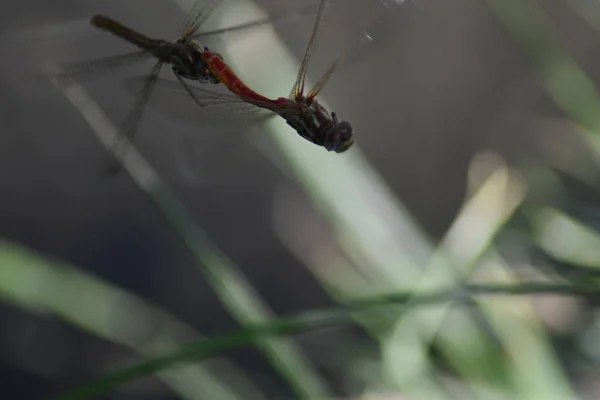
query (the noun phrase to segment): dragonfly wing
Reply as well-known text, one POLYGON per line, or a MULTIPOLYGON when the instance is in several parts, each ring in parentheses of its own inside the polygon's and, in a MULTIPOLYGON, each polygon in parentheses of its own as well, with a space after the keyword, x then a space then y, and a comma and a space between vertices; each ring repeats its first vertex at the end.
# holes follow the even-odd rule
POLYGON ((326 5, 328 4, 328 0, 321 0, 311 36, 305 52, 303 58, 301 65, 298 72, 297 78, 290 94, 290 98, 297 98, 303 94, 307 69, 310 58, 315 48, 316 41, 326 5))
MULTIPOLYGON (((230 93, 223 87, 213 89, 206 89, 187 83, 185 88, 180 82, 165 79, 157 78, 154 91, 155 96, 149 102, 148 107, 171 119, 197 126, 211 124, 258 123, 277 114, 269 110, 247 102, 237 96, 230 93), (188 91, 193 93, 194 99, 188 91)), ((127 78, 124 84, 126 91, 134 95, 143 87, 144 77, 137 77, 127 78)))
POLYGON ((315 6, 307 6, 295 11, 278 14, 274 16, 264 18, 244 23, 229 27, 217 29, 212 31, 198 32, 190 36, 191 39, 203 39, 229 33, 245 33, 254 29, 266 26, 277 26, 302 21, 301 17, 314 14, 315 10, 315 6))
POLYGON ((58 76, 61 77, 66 77, 81 78, 86 76, 99 74, 103 72, 111 72, 115 70, 148 60, 154 58, 151 54, 144 51, 135 51, 137 52, 132 52, 90 60, 73 62, 64 64, 61 69, 65 71, 58 76))
POLYGON ((319 94, 322 89, 338 66, 340 59, 338 58, 333 62, 323 76, 318 80, 314 86, 309 92, 306 97, 310 101, 319 94))
POLYGON ((207 2, 206 0, 196 0, 190 11, 188 20, 185 23, 181 33, 181 38, 188 38, 195 34, 213 12, 224 0, 212 0, 207 2))
POLYGON ((362 23, 362 28, 359 36, 351 45, 349 49, 333 61, 331 65, 306 96, 310 99, 316 97, 336 69, 350 65, 354 62, 365 58, 365 52, 376 44, 384 43, 389 35, 389 29, 402 23, 411 15, 410 8, 416 4, 414 0, 377 0, 372 14, 369 19, 362 23))
POLYGON ((1 45, 10 44, 17 46, 42 44, 45 45, 50 42, 57 41, 61 41, 67 38, 78 37, 90 33, 89 18, 52 23, 30 27, 12 31, 4 32, 0 35, 0 41, 1 45))
MULTIPOLYGON (((142 88, 137 94, 135 102, 133 106, 129 112, 121 129, 121 136, 114 145, 114 154, 121 157, 126 149, 126 143, 125 139, 132 140, 137 133, 139 124, 142 118, 147 104, 151 96, 153 87, 156 83, 159 74, 163 64, 162 62, 157 62, 153 68, 151 74, 144 78, 144 82, 142 88)), ((113 173, 118 171, 118 165, 113 165, 110 169, 113 173)))
MULTIPOLYGON (((223 146, 230 152, 243 146, 240 136, 248 126, 257 126, 269 119, 278 116, 274 112, 246 103, 236 96, 216 90, 199 88, 188 83, 187 87, 194 95, 198 102, 194 100, 180 82, 159 78, 156 82, 152 97, 147 107, 174 121, 183 122, 189 128, 181 130, 173 130, 167 134, 159 135, 156 139, 165 153, 170 153, 172 158, 169 164, 177 170, 192 183, 204 179, 196 174, 206 168, 206 159, 214 158, 216 154, 223 154, 223 146), (199 136, 200 127, 206 127, 199 136)), ((144 84, 144 77, 135 77, 125 80, 125 90, 133 94, 137 93, 144 84)))

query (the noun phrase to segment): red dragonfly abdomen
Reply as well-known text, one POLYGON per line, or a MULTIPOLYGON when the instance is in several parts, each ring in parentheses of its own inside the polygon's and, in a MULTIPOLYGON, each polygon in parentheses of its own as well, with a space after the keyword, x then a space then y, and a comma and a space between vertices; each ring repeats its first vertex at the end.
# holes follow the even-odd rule
POLYGON ((248 102, 256 105, 260 107, 270 109, 274 111, 284 108, 288 108, 291 104, 287 98, 270 99, 250 89, 231 69, 219 56, 209 51, 203 51, 201 54, 205 63, 213 75, 214 75, 232 92, 248 102))

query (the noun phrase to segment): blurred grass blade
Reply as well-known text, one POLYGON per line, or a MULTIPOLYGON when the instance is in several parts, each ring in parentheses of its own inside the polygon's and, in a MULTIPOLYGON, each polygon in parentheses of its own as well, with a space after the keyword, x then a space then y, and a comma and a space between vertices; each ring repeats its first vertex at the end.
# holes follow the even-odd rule
MULTIPOLYGON (((20 245, 0 241, 0 299, 32 313, 51 313, 68 323, 93 335, 148 356, 163 353, 175 347, 178 342, 187 341, 201 336, 192 328, 169 313, 130 293, 67 264, 51 260, 20 245)), ((158 376, 183 398, 200 400, 208 397, 232 400, 239 399, 235 389, 244 394, 243 398, 260 399, 265 398, 243 373, 224 360, 203 365, 190 365, 176 371, 164 370, 158 376), (229 376, 227 383, 221 381, 220 376, 229 376), (231 385, 232 380, 240 385, 231 385)))
POLYGON ((590 25, 595 28, 600 30, 600 5, 597 0, 566 0, 566 4, 570 7, 583 19, 590 25))
MULTIPOLYGON (((514 397, 525 400, 535 400, 539 399, 554 400, 573 399, 577 398, 569 382, 569 378, 563 369, 543 325, 532 307, 531 300, 526 297, 511 297, 495 298, 497 299, 480 298, 476 301, 483 307, 500 341, 507 365, 506 372, 514 389, 514 397)), ((489 274, 494 276, 496 281, 506 284, 518 284, 518 279, 498 255, 491 255, 486 265, 489 274)))
MULTIPOLYGON (((501 159, 495 158, 489 176, 474 189, 470 198, 463 206, 460 212, 437 249, 425 271, 413 290, 416 300, 421 293, 445 287, 464 284, 468 282, 480 258, 489 248, 495 235, 513 214, 524 199, 525 187, 518 174, 507 168, 501 159)), ((413 380, 433 369, 428 356, 429 348, 434 339, 443 353, 446 351, 454 353, 454 357, 447 357, 448 362, 468 381, 475 368, 469 360, 455 355, 478 352, 479 356, 472 355, 471 361, 490 354, 494 346, 480 331, 476 324, 468 323, 472 317, 463 314, 466 322, 457 327, 460 334, 456 335, 457 330, 440 329, 452 309, 450 303, 441 304, 422 311, 409 311, 400 317, 391 331, 385 347, 387 367, 391 376, 405 387, 411 387, 413 380), (401 359, 414 366, 410 369, 402 368, 401 359)), ((483 167, 490 169, 489 158, 475 158, 470 170, 476 170, 483 167)), ((473 387, 475 391, 485 389, 473 387)), ((458 312, 453 309, 453 315, 458 312)))
POLYGON ((584 137, 600 159, 600 94, 594 84, 576 62, 563 47, 550 20, 538 3, 534 0, 486 0, 491 9, 524 49, 538 71, 546 89, 555 102, 568 117, 584 129, 584 137))
POLYGON ((368 299, 363 299, 343 306, 301 313, 244 329, 239 331, 183 345, 176 350, 104 376, 97 380, 55 398, 54 400, 69 400, 82 399, 109 391, 114 387, 158 372, 164 369, 180 364, 194 363, 220 355, 230 350, 260 343, 266 336, 288 336, 315 330, 334 327, 353 323, 357 314, 374 322, 382 317, 380 311, 391 308, 398 309, 424 307, 447 302, 470 303, 470 296, 482 296, 489 295, 500 296, 556 293, 577 295, 600 293, 600 282, 594 283, 587 282, 581 285, 532 283, 514 284, 467 285, 459 290, 452 288, 416 295, 410 292, 391 293, 387 295, 368 299))
MULTIPOLYGON (((170 226, 181 239, 196 261, 196 267, 200 269, 221 301, 237 321, 243 325, 269 320, 274 314, 243 274, 210 238, 208 234, 194 222, 194 217, 176 197, 168 186, 135 148, 131 143, 127 143, 128 153, 115 154, 135 183, 157 207, 158 211, 165 217, 170 226)), ((278 372, 301 398, 311 398, 328 395, 329 390, 327 385, 311 365, 299 346, 290 340, 266 339, 260 348, 278 372)), ((81 114, 99 140, 106 146, 108 151, 114 151, 114 146, 120 135, 106 115, 81 86, 75 82, 62 83, 55 78, 55 74, 62 72, 58 68, 49 74, 49 78, 81 114)))
POLYGON ((275 322, 269 323, 252 328, 247 328, 242 331, 182 346, 176 351, 161 357, 157 357, 149 360, 104 376, 87 385, 83 385, 70 392, 57 396, 53 400, 69 400, 82 399, 108 392, 115 387, 158 372, 176 365, 194 363, 220 355, 230 350, 250 345, 257 345, 264 341, 267 336, 283 336, 310 330, 333 326, 347 322, 347 312, 339 311, 335 313, 317 313, 313 316, 303 316, 299 318, 282 319, 275 322))
POLYGON ((574 265, 592 268, 600 268, 600 236, 596 231, 561 211, 553 208, 546 207, 537 212, 533 218, 533 234, 536 241, 548 254, 557 259, 574 265))

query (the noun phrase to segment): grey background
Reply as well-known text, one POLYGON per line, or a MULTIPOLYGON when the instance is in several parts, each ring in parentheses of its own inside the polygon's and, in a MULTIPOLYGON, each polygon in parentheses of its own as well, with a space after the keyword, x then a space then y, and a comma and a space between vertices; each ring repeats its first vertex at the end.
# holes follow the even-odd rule
MULTIPOLYGON (((341 116, 349 116, 358 133, 357 142, 380 173, 432 236, 439 237, 449 225, 463 200, 467 168, 472 156, 480 149, 496 149, 516 163, 577 158, 583 166, 587 160, 583 146, 551 118, 561 116, 542 90, 525 55, 481 0, 423 0, 402 22, 389 27, 388 36, 364 58, 336 74, 323 93, 341 116)), ((3 41, 0 62, 0 235, 64 259, 158 303, 208 336, 237 326, 224 311, 177 238, 126 174, 110 180, 100 174, 108 155, 79 114, 54 86, 38 73, 41 60, 66 61, 115 54, 131 47, 103 33, 90 32, 45 43, 17 45, 3 41)), ((283 183, 305 204, 304 194, 245 139, 237 126, 200 129, 149 110, 142 126, 138 147, 193 212, 197 221, 244 272, 277 313, 288 313, 333 303, 302 266, 275 238, 272 229, 273 193, 283 183), (194 136, 196 182, 185 177, 178 157, 185 145, 170 142, 165 136, 181 139, 186 133, 194 136)), ((50 318, 40 318, 2 307, 0 339, 2 390, 21 394, 18 398, 39 398, 97 373, 102 366, 98 359, 117 358, 125 351, 50 318), (52 358, 52 368, 43 366, 52 358)), ((0 9, 2 34, 38 25, 85 18, 97 12, 111 15, 154 37, 173 38, 185 15, 168 0, 90 1, 4 2, 0 9)), ((590 75, 598 77, 598 36, 557 1, 543 1, 572 52, 590 75)), ((121 85, 127 73, 115 73, 86 84, 86 88, 116 124, 122 119, 133 99, 121 85)), ((252 349, 233 353, 237 362, 253 372, 258 385, 279 396, 289 393, 265 360, 252 349)), ((345 23, 359 18, 364 1, 348 0, 320 45, 327 52, 334 52, 349 40, 352 26, 345 23)), ((298 59, 303 54, 311 19, 306 23, 277 28, 298 59)), ((299 3, 264 1, 260 3, 275 13, 299 3)), ((328 64, 323 52, 314 59, 317 70, 328 64)), ((150 63, 134 69, 139 74, 150 68, 150 63)), ((305 346, 309 354, 318 350, 310 342, 305 346)), ((348 331, 349 338, 361 333, 348 331)))

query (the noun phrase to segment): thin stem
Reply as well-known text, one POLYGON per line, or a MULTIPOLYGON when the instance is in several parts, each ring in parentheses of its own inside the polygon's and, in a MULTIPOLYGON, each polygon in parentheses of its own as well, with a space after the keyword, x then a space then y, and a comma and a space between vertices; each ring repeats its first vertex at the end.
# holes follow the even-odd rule
POLYGON ((362 300, 331 308, 305 312, 264 323, 253 325, 232 333, 183 345, 177 350, 162 356, 151 359, 106 375, 93 382, 58 396, 53 400, 69 400, 89 398, 106 392, 118 386, 155 373, 180 363, 195 362, 217 356, 233 349, 255 344, 267 336, 287 336, 320 329, 340 326, 350 324, 357 313, 368 314, 376 309, 394 307, 413 308, 447 302, 462 304, 469 304, 473 302, 472 296, 495 295, 533 295, 548 294, 571 295, 588 295, 600 293, 600 282, 587 281, 579 283, 524 283, 515 285, 499 284, 470 284, 429 293, 416 295, 409 291, 399 292, 362 300))

